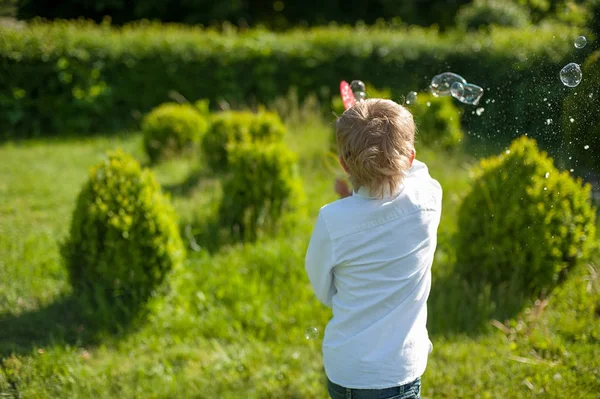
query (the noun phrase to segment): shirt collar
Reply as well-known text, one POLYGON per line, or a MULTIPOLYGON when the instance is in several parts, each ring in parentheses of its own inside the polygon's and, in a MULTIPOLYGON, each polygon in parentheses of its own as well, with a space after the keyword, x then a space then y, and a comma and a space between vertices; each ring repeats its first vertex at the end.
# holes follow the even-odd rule
MULTIPOLYGON (((362 185, 358 190, 359 191, 353 190, 353 196, 355 196, 366 199, 380 199, 375 196, 371 195, 369 188, 362 185)), ((394 193, 390 193, 389 188, 384 188, 383 199, 389 199, 394 197, 398 195, 402 190, 404 186, 402 183, 394 193)))

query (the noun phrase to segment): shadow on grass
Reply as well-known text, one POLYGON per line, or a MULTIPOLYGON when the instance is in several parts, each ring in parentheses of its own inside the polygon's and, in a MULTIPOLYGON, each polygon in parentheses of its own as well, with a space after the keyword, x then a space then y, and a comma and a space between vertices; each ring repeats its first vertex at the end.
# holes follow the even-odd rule
POLYGON ((431 335, 448 336, 461 334, 473 336, 483 333, 490 328, 491 321, 496 320, 504 322, 515 317, 527 305, 537 299, 526 293, 515 289, 513 284, 509 282, 494 286, 490 283, 469 281, 460 273, 460 268, 456 267, 456 255, 454 249, 455 245, 452 235, 441 238, 436 252, 431 291, 428 303, 428 330, 431 335))
POLYGON ((36 347, 43 348, 56 343, 62 343, 76 345, 83 345, 92 343, 92 334, 86 328, 78 311, 78 305, 73 297, 64 297, 45 307, 17 315, 4 314, 0 316, 0 357, 6 357, 12 353, 19 354, 29 354, 36 347))
POLYGON ((17 315, 5 314, 0 314, 0 358, 8 357, 12 354, 19 355, 29 355, 34 349, 57 345, 55 344, 88 347, 98 344, 102 337, 110 336, 117 337, 123 336, 129 333, 133 327, 134 321, 99 320, 84 314, 84 306, 79 298, 72 296, 67 296, 59 299, 45 307, 17 315))
POLYGON ((514 291, 509 284, 494 287, 485 283, 473 283, 465 281, 459 274, 451 273, 433 279, 431 292, 428 303, 428 329, 431 335, 449 336, 458 334, 479 335, 488 329, 491 321, 496 320, 503 322, 516 316, 531 300, 528 296, 514 291))

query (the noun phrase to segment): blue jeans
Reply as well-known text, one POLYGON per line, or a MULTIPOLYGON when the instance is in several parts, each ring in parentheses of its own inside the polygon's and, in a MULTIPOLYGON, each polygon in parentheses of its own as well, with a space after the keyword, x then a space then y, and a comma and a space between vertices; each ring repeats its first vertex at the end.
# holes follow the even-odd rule
POLYGON ((404 385, 390 388, 380 389, 352 389, 343 387, 328 380, 328 391, 331 399, 420 399, 421 383, 421 379, 419 377, 414 381, 404 385))

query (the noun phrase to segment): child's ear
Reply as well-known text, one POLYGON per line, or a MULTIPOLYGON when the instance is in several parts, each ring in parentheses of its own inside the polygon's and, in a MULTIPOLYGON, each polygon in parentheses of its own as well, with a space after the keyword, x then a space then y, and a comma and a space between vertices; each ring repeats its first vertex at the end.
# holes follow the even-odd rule
POLYGON ((412 167, 412 165, 416 156, 416 151, 413 147, 412 152, 410 159, 410 167, 412 167))
POLYGON ((350 174, 349 169, 342 156, 343 155, 339 155, 339 162, 340 164, 344 170, 348 175, 350 174))

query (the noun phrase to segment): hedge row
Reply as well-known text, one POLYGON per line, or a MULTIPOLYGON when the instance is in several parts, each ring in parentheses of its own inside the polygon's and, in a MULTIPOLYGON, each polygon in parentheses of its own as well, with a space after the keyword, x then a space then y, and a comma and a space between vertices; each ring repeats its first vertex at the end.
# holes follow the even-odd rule
MULTIPOLYGON (((566 90, 558 81, 558 72, 566 62, 574 60, 573 38, 581 33, 559 25, 515 30, 494 28, 488 32, 439 34, 436 30, 412 27, 398 30, 376 28, 354 29, 345 27, 290 31, 284 34, 275 34, 261 30, 223 33, 191 27, 143 23, 117 28, 80 21, 79 22, 34 23, 19 29, 0 27, 0 134, 24 137, 38 134, 103 131, 134 126, 137 122, 134 117, 169 99, 169 93, 174 90, 189 100, 207 98, 214 104, 223 99, 233 105, 271 102, 295 86, 301 98, 316 92, 326 105, 337 92, 340 79, 361 79, 379 87, 389 87, 396 98, 410 91, 426 91, 432 76, 449 69, 486 88, 482 102, 488 115, 493 115, 500 131, 532 132, 543 127, 548 115, 557 113, 566 90), (545 96, 552 109, 540 100, 545 96)), ((491 126, 470 112, 464 112, 463 122, 468 130, 495 131, 497 126, 491 126)), ((588 50, 582 49, 576 54, 583 55, 588 50)))

